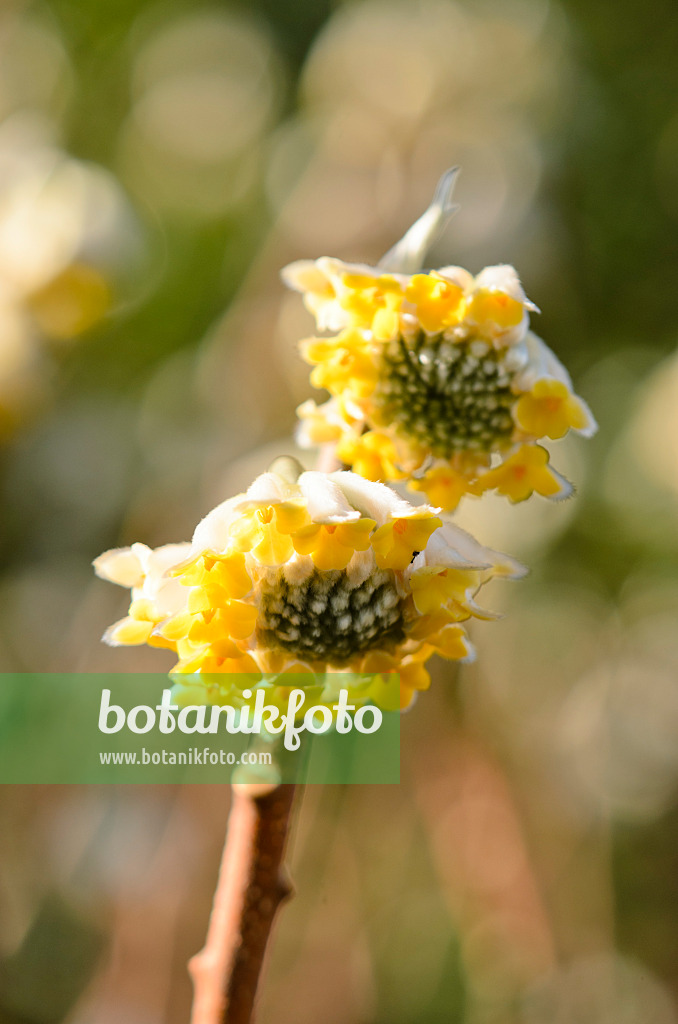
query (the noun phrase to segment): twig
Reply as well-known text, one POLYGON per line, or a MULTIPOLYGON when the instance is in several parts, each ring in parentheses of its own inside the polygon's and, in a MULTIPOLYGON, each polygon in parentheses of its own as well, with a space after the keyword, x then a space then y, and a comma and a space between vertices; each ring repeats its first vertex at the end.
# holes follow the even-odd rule
POLYGON ((227 837, 205 947, 189 963, 195 991, 191 1024, 247 1024, 251 1021, 258 981, 273 920, 280 903, 291 894, 292 888, 282 863, 295 789, 294 785, 265 786, 249 785, 234 785, 232 806, 227 827, 227 837))

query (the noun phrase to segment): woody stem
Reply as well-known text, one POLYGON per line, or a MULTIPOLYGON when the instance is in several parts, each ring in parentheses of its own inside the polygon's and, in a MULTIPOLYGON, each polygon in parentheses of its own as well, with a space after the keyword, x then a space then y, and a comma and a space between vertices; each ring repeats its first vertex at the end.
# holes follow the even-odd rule
POLYGON ((292 894, 292 888, 283 864, 283 859, 296 786, 286 784, 276 786, 234 785, 226 841, 205 946, 190 962, 189 968, 194 984, 194 1001, 190 1024, 248 1024, 252 1020, 256 993, 274 918, 280 904, 292 894))

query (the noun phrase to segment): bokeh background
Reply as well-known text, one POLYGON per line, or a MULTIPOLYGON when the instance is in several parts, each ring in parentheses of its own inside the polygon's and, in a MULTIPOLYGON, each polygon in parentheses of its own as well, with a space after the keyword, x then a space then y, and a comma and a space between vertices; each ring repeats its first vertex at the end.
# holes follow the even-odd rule
MULTIPOLYGON (((566 364, 602 426, 593 443, 561 442, 559 464, 577 484, 578 497, 560 506, 469 501, 458 518, 482 539, 527 561, 532 575, 491 594, 504 619, 475 628, 479 662, 454 676, 444 668, 402 723, 403 767, 400 787, 308 789, 289 855, 298 893, 280 919, 261 1002, 261 1024, 671 1024, 678 1022, 678 370, 676 296, 678 273, 678 14, 671 0, 606 5, 577 0, 252 0, 248 2, 3 0, 0 16, 0 374, 1 666, 4 671, 163 670, 164 652, 105 649, 98 637, 124 610, 125 594, 91 577, 90 560, 107 547, 139 540, 153 545, 188 538, 198 518, 293 446, 294 407, 311 393, 294 344, 312 330, 298 297, 283 294, 278 269, 292 259, 326 254, 369 261, 381 256, 425 207, 441 170, 460 163, 459 211, 430 258, 431 265, 513 263, 542 312, 536 327, 566 364)), ((184 963, 202 942, 224 834, 229 794, 213 787, 3 787, 0 791, 0 1020, 5 1024, 178 1024, 188 1019, 191 991, 184 963)))

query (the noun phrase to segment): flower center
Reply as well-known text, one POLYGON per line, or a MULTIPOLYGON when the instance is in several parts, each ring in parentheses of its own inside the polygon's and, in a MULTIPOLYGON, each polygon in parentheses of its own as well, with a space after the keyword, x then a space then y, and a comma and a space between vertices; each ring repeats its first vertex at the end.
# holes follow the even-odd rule
POLYGON ((440 336, 432 339, 421 332, 414 340, 397 337, 385 347, 376 400, 381 412, 404 434, 422 444, 438 456, 448 458, 458 451, 487 451, 510 442, 515 427, 511 411, 517 397, 511 390, 512 371, 504 365, 503 356, 481 341, 457 343, 446 341, 440 336))
POLYGON ((263 586, 258 629, 260 638, 267 646, 286 649, 300 658, 327 661, 334 664, 345 662, 354 655, 375 647, 390 649, 404 638, 401 602, 395 587, 393 572, 377 569, 362 583, 352 583, 345 572, 336 570, 327 572, 314 571, 303 583, 290 584, 280 575, 273 585, 263 586))

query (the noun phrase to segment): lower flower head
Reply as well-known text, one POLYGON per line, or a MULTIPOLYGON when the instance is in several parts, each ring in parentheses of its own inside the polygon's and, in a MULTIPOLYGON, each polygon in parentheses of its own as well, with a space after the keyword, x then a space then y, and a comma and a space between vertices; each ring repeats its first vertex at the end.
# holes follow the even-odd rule
POLYGON ((430 685, 424 664, 434 652, 453 660, 467 660, 474 654, 463 623, 473 616, 487 616, 474 601, 479 588, 492 577, 521 575, 519 564, 482 546, 461 530, 442 521, 433 507, 411 505, 387 487, 351 473, 297 473, 288 459, 256 479, 248 491, 219 505, 198 525, 191 543, 150 550, 142 544, 107 552, 94 562, 98 575, 133 590, 128 616, 108 630, 104 639, 111 644, 149 644, 171 648, 179 656, 175 672, 198 677, 227 672, 219 699, 225 703, 238 697, 237 673, 256 673, 269 690, 270 700, 286 705, 285 674, 307 672, 324 681, 319 699, 330 704, 336 698, 332 679, 338 673, 356 673, 351 699, 389 703, 394 697, 383 684, 383 673, 400 674, 399 705, 408 706, 415 692, 430 685))

